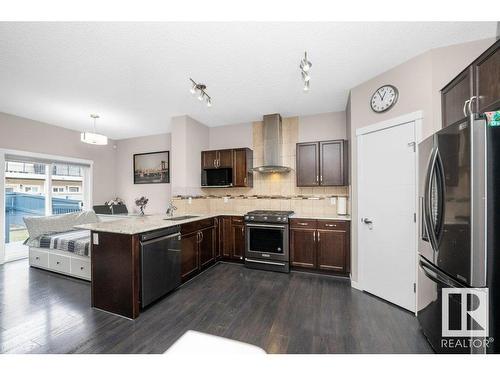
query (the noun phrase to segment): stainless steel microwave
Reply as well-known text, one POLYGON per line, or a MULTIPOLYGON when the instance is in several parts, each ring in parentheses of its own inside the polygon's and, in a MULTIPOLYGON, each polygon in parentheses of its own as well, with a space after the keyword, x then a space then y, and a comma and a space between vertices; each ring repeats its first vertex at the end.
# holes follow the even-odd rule
POLYGON ((233 186, 233 177, 232 168, 219 168, 217 169, 206 169, 202 170, 201 185, 203 187, 229 187, 233 186))

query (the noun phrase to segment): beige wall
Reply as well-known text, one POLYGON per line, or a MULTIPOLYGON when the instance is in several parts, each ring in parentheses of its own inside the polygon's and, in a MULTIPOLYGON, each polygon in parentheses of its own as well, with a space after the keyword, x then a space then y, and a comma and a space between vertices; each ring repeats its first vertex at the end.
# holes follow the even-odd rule
POLYGON ((309 142, 339 139, 346 139, 346 112, 343 111, 339 112, 332 112, 298 117, 298 142, 309 142))
POLYGON ((357 233, 358 221, 357 198, 357 147, 356 130, 369 125, 416 111, 422 111, 424 116, 422 134, 423 138, 430 135, 441 127, 440 89, 469 64, 494 42, 494 39, 488 39, 458 45, 450 46, 429 51, 393 68, 382 74, 351 89, 350 96, 350 106, 349 123, 351 140, 350 145, 351 177, 352 249, 352 277, 353 281, 358 281, 357 256, 357 233), (399 88, 399 98, 397 104, 390 111, 380 114, 374 113, 370 108, 369 103, 371 96, 376 89, 385 84, 392 84, 399 88))
POLYGON ((93 190, 93 204, 101 204, 115 196, 115 151, 112 146, 116 143, 112 140, 107 146, 96 146, 85 144, 80 141, 80 133, 75 131, 24 118, 2 113, 0 113, 0 148, 10 149, 92 160, 94 161, 93 174, 94 185, 93 190))
POLYGON ((172 151, 171 159, 172 169, 172 195, 197 195, 201 193, 200 185, 201 171, 201 166, 200 157, 201 151, 209 149, 209 128, 203 124, 187 116, 180 116, 172 119, 171 147, 172 151))
POLYGON ((241 123, 243 124, 238 124, 216 127, 211 127, 209 130, 209 149, 241 148, 247 147, 252 149, 252 123, 241 123))
POLYGON ((146 210, 146 214, 156 214, 165 212, 171 197, 171 184, 134 184, 133 167, 133 155, 139 153, 162 151, 169 151, 171 148, 170 133, 126 139, 116 141, 116 195, 124 200, 130 212, 139 212, 135 205, 135 199, 145 195, 149 200, 146 210))

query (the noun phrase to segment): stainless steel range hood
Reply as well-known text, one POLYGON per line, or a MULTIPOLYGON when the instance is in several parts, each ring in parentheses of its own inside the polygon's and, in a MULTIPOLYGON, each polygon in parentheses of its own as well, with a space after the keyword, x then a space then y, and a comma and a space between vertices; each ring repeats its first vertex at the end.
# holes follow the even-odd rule
POLYGON ((278 114, 263 115, 264 124, 263 127, 263 160, 264 164, 261 166, 253 168, 253 171, 264 173, 284 173, 289 172, 291 168, 282 165, 282 150, 283 146, 282 127, 282 117, 278 114))

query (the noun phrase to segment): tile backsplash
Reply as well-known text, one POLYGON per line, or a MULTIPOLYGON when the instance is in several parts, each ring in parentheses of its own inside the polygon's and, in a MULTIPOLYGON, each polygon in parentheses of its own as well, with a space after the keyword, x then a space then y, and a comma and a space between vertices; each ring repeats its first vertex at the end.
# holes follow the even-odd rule
MULTIPOLYGON (((292 210, 300 214, 323 215, 336 215, 336 207, 337 197, 341 196, 349 198, 349 186, 300 188, 296 186, 296 174, 295 170, 296 152, 296 144, 298 140, 298 117, 283 118, 282 126, 283 134, 282 164, 293 169, 288 173, 254 173, 254 188, 202 188, 203 195, 195 197, 179 196, 173 197, 179 213, 202 213, 215 212, 238 213, 242 214, 251 210, 259 209, 282 210, 292 210)), ((263 162, 263 122, 253 122, 253 167, 261 166, 263 162)))

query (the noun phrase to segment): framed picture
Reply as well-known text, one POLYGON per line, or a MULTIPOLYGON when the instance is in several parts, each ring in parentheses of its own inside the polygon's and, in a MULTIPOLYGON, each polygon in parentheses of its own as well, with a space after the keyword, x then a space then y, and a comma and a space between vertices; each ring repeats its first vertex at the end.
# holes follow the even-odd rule
POLYGON ((169 151, 162 151, 160 152, 154 152, 137 154, 133 154, 134 184, 143 184, 166 183, 170 183, 169 168, 169 151))

